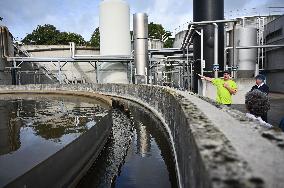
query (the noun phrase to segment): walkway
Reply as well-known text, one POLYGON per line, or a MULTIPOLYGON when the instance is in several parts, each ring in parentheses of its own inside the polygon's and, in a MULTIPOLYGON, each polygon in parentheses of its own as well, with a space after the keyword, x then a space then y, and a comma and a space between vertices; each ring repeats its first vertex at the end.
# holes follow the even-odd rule
MULTIPOLYGON (((284 94, 276 93, 270 93, 269 96, 271 104, 270 111, 269 109, 268 116, 268 123, 269 123, 275 126, 279 126, 280 121, 284 116, 284 94)), ((243 104, 236 104, 231 107, 239 110, 243 112, 246 112, 245 105, 243 104)))

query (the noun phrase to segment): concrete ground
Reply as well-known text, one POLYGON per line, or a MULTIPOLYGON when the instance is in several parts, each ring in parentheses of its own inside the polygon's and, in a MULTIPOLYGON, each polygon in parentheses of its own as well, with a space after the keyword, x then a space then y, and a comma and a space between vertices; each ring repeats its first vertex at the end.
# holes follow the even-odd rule
MULTIPOLYGON (((271 93, 269 94, 270 102, 271 104, 270 109, 268 113, 268 123, 269 123, 275 126, 279 126, 281 119, 284 118, 284 94, 276 93, 271 93)), ((246 112, 245 105, 246 104, 233 104, 232 107, 233 108, 240 110, 242 112, 246 112)))

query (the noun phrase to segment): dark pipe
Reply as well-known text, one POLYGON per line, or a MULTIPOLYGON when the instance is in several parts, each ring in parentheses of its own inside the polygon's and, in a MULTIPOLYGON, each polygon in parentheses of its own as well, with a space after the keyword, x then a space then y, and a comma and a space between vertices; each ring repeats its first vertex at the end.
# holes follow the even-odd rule
POLYGON ((15 68, 12 68, 11 70, 12 84, 13 85, 17 85, 17 80, 16 75, 17 77, 17 73, 15 68))
MULTIPOLYGON (((201 21, 224 20, 224 0, 193 0, 193 21, 196 22, 201 21)), ((204 32, 204 50, 205 70, 204 68, 205 75, 212 77, 214 76, 213 70, 214 58, 214 28, 213 24, 209 25, 203 26, 204 32)), ((200 41, 200 36, 196 34, 193 41, 194 53, 194 79, 193 88, 194 92, 198 92, 198 81, 199 77, 198 75, 201 71, 201 67, 200 56, 201 52, 200 50, 201 46, 200 41)), ((223 24, 218 24, 219 28, 218 37, 219 35, 218 46, 218 56, 219 70, 223 70, 224 64, 224 29, 223 24)))

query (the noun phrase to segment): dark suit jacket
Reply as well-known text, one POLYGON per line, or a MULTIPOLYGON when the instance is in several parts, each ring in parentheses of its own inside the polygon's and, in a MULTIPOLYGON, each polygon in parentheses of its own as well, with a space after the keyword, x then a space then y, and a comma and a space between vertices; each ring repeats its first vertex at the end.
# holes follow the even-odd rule
POLYGON ((267 94, 269 94, 269 87, 265 84, 264 84, 258 88, 258 86, 256 85, 252 87, 251 91, 255 90, 256 89, 257 89, 267 94))

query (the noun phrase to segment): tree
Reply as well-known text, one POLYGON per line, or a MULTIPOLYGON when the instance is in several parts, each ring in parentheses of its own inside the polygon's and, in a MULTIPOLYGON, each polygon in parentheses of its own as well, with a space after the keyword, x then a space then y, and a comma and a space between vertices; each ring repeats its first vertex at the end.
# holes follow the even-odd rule
POLYGON ((175 39, 170 36, 172 36, 171 32, 167 31, 163 36, 164 46, 164 48, 172 48, 173 46, 174 40, 175 39))
POLYGON ((164 28, 161 24, 156 24, 152 22, 151 21, 149 25, 148 23, 148 29, 149 37, 152 38, 163 40, 162 39, 163 36, 166 32, 164 28))
POLYGON ((48 24, 42 25, 44 26, 38 25, 37 27, 32 33, 27 35, 22 41, 23 43, 27 44, 31 44, 44 45, 42 44, 48 45, 57 44, 57 38, 60 32, 60 31, 55 28, 55 26, 48 24))
POLYGON ((70 43, 68 42, 73 42, 78 45, 85 45, 86 43, 86 42, 82 36, 78 34, 74 33, 61 32, 57 37, 57 44, 64 44, 66 45, 70 43))
POLYGON ((167 48, 172 48, 173 46, 174 38, 171 38, 171 32, 165 30, 163 26, 160 24, 156 24, 152 22, 151 21, 149 25, 148 23, 148 27, 149 37, 152 38, 159 39, 163 41, 164 43, 164 47, 167 48))
POLYGON ((68 43, 70 42, 74 42, 79 45, 85 45, 86 43, 86 42, 83 37, 79 34, 73 33, 69 33, 68 38, 69 42, 68 43))
POLYGON ((97 27, 93 33, 89 42, 90 45, 94 47, 98 47, 99 49, 100 45, 100 34, 99 27, 97 27))
POLYGON ((173 48, 174 38, 169 38, 166 42, 165 40, 164 47, 165 48, 173 48))
POLYGON ((23 43, 27 44, 46 45, 60 45, 58 44, 66 45, 70 43, 68 42, 74 42, 77 44, 81 45, 85 45, 86 43, 84 39, 81 35, 74 33, 65 32, 61 32, 57 30, 55 26, 48 24, 42 25, 44 26, 38 25, 37 27, 32 33, 27 35, 22 41, 23 43))

